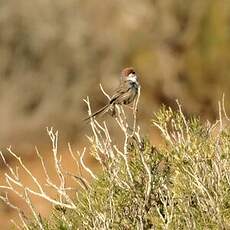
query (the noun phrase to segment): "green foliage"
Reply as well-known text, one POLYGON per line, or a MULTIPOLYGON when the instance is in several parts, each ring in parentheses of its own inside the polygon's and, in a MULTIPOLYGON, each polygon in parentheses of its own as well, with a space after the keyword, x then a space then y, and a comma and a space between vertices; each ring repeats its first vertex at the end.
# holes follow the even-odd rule
POLYGON ((196 118, 186 119, 180 108, 176 113, 169 108, 163 107, 155 116, 152 122, 161 130, 166 144, 159 148, 152 146, 148 139, 144 138, 139 142, 135 138, 128 140, 128 164, 132 177, 132 181, 128 172, 126 163, 122 158, 113 164, 113 168, 116 172, 116 178, 109 169, 104 171, 98 180, 94 181, 89 190, 80 192, 76 198, 76 210, 55 210, 52 217, 48 222, 45 229, 151 229, 226 229, 230 228, 230 177, 229 173, 230 161, 230 133, 228 127, 224 128, 221 121, 212 126, 208 123, 204 125, 196 118))

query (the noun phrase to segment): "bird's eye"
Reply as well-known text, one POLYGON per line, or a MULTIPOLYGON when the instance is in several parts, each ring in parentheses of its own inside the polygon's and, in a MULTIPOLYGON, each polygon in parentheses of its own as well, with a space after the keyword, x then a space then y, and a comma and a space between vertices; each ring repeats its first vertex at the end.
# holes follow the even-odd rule
POLYGON ((132 74, 135 74, 135 71, 133 71, 132 74))

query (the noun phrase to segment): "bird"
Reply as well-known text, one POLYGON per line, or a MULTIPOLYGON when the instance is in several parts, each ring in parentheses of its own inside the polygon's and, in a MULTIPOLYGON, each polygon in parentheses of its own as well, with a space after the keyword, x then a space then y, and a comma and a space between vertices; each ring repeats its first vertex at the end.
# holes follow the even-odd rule
POLYGON ((100 114, 104 114, 112 108, 113 114, 115 110, 115 105, 122 105, 122 104, 126 105, 130 104, 134 101, 138 94, 138 92, 140 85, 138 81, 138 77, 133 67, 125 67, 121 72, 121 77, 120 84, 106 105, 89 116, 85 119, 83 120, 87 121, 91 118, 95 117, 100 114))

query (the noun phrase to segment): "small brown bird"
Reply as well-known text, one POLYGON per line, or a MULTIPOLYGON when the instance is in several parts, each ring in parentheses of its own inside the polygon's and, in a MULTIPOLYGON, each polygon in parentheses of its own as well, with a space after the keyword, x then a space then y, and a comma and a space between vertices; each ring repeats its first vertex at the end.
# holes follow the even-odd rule
POLYGON ((100 114, 105 114, 108 110, 112 109, 112 111, 114 111, 114 107, 117 103, 117 105, 123 104, 127 105, 133 102, 137 96, 138 94, 138 90, 140 86, 138 80, 138 78, 135 72, 133 67, 127 67, 122 70, 121 75, 121 80, 120 84, 118 88, 113 95, 110 100, 109 103, 97 111, 95 112, 90 116, 85 119, 86 120, 87 120, 100 114))

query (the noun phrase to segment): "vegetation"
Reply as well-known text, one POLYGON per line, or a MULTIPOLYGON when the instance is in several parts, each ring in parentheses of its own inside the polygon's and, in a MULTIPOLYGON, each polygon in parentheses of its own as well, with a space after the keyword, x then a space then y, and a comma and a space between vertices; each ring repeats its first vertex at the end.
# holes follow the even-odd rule
POLYGON ((65 217, 65 221, 61 218, 62 214, 59 213, 59 222, 55 222, 55 229, 61 229, 64 225, 66 229, 72 225, 74 229, 80 228, 91 229, 184 229, 228 229, 230 225, 230 176, 229 172, 230 162, 230 137, 229 128, 210 126, 210 124, 202 125, 199 119, 194 118, 186 120, 184 116, 180 111, 174 112, 169 108, 164 108, 157 113, 153 123, 161 129, 167 145, 158 149, 152 146, 147 139, 143 139, 139 142, 134 140, 129 144, 128 157, 128 163, 133 180, 130 179, 128 171, 122 158, 118 156, 113 169, 105 170, 103 174, 92 186, 91 190, 82 194, 76 202, 78 208, 74 211, 66 212, 65 217), (116 169, 120 184, 115 179, 111 171, 116 169), (215 128, 220 129, 213 135, 215 128))
MULTIPOLYGON (((180 105, 177 111, 164 107, 153 116, 152 124, 160 129, 165 142, 160 148, 152 146, 148 139, 141 136, 139 127, 134 122, 132 130, 128 125, 123 108, 117 107, 118 113, 117 122, 124 135, 123 143, 119 147, 114 144, 114 139, 110 135, 105 123, 100 124, 92 118, 90 124, 94 135, 88 139, 92 142, 91 153, 100 162, 102 169, 101 175, 96 175, 82 163, 83 168, 89 172, 94 179, 90 185, 83 177, 79 182, 83 189, 76 194, 73 207, 66 207, 71 203, 58 189, 58 193, 62 196, 62 204, 54 205, 52 217, 46 220, 37 215, 34 222, 26 223, 28 229, 150 229, 228 229, 230 225, 230 176, 229 172, 230 164, 230 138, 229 119, 225 113, 225 110, 220 108, 220 118, 213 126, 208 122, 202 124, 198 118, 186 118, 182 112, 180 105)), ((79 179, 78 175, 74 176, 79 179)))

